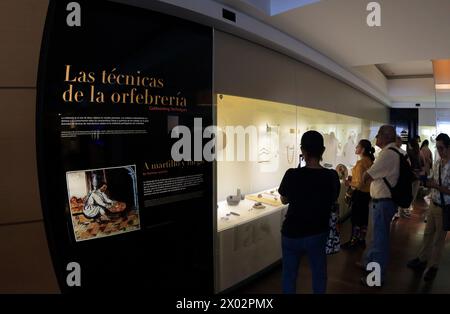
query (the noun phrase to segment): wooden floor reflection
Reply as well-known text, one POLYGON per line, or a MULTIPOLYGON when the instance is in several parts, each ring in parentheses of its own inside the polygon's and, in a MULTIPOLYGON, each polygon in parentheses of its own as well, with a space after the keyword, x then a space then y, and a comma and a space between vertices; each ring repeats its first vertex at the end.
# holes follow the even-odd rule
MULTIPOLYGON (((416 256, 422 242, 424 227, 424 215, 426 211, 426 203, 420 200, 415 206, 411 218, 400 218, 391 224, 391 257, 385 284, 382 288, 366 288, 361 285, 360 280, 362 273, 355 265, 362 255, 362 251, 351 252, 343 251, 328 258, 328 286, 327 293, 344 294, 400 294, 431 293, 450 293, 450 247, 446 245, 441 265, 437 276, 433 282, 427 283, 423 280, 422 274, 418 274, 406 267, 407 261, 416 256)), ((281 266, 231 292, 238 294, 276 294, 281 293, 281 266)), ((311 277, 306 256, 301 263, 298 279, 297 293, 311 293, 311 277)), ((347 241, 350 230, 350 223, 346 222, 342 228, 343 240, 347 241)))

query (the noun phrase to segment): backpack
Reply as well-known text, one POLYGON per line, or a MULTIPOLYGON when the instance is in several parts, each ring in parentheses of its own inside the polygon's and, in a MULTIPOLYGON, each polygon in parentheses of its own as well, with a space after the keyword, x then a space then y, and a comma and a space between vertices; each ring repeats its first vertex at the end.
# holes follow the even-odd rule
POLYGON ((416 179, 411 167, 411 166, 408 162, 408 158, 402 154, 396 149, 391 147, 389 149, 395 152, 399 155, 400 159, 399 177, 396 186, 392 187, 385 177, 383 180, 390 190, 393 202, 398 206, 402 208, 408 208, 411 204, 413 200, 412 189, 412 182, 416 179))

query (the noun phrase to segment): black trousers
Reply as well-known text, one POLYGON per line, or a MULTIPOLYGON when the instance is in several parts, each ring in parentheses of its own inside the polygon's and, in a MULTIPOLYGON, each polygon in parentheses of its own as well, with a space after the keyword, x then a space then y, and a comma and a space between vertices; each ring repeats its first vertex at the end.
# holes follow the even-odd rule
POLYGON ((352 225, 362 227, 368 225, 369 207, 369 203, 371 198, 370 193, 366 192, 362 192, 358 190, 355 190, 352 195, 352 212, 351 217, 352 225))

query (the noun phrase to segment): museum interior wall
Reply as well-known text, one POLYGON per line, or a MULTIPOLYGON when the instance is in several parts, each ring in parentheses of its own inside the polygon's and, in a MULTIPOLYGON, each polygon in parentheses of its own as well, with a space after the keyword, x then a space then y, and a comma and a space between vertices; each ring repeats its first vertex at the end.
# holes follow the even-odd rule
POLYGON ((48 0, 1 0, 0 5, 0 40, 2 48, 0 52, 0 149, 0 162, 3 166, 0 184, 0 248, 2 259, 0 263, 0 293, 50 293, 59 291, 54 273, 47 243, 39 197, 36 160, 35 129, 36 85, 40 48, 43 29, 48 4, 48 0))
POLYGON ((385 106, 372 98, 344 83, 312 67, 288 57, 282 54, 224 32, 215 31, 214 39, 215 43, 214 53, 215 57, 214 66, 215 72, 214 87, 217 94, 225 94, 297 105, 376 121, 389 122, 389 111, 385 106))

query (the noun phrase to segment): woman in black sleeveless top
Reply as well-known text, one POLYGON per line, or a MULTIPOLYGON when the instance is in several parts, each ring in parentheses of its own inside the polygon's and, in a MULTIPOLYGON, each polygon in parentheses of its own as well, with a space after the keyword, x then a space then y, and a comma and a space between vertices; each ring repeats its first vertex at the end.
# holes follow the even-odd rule
POLYGON ((295 293, 298 270, 301 256, 306 255, 308 256, 313 278, 313 293, 325 293, 327 281, 327 268, 325 248, 329 229, 329 221, 331 210, 339 195, 340 183, 336 171, 324 168, 319 164, 325 149, 322 135, 315 131, 308 131, 301 138, 301 150, 306 163, 305 167, 287 170, 280 185, 279 190, 283 204, 289 204, 288 210, 282 228, 283 280, 283 293, 295 293))

